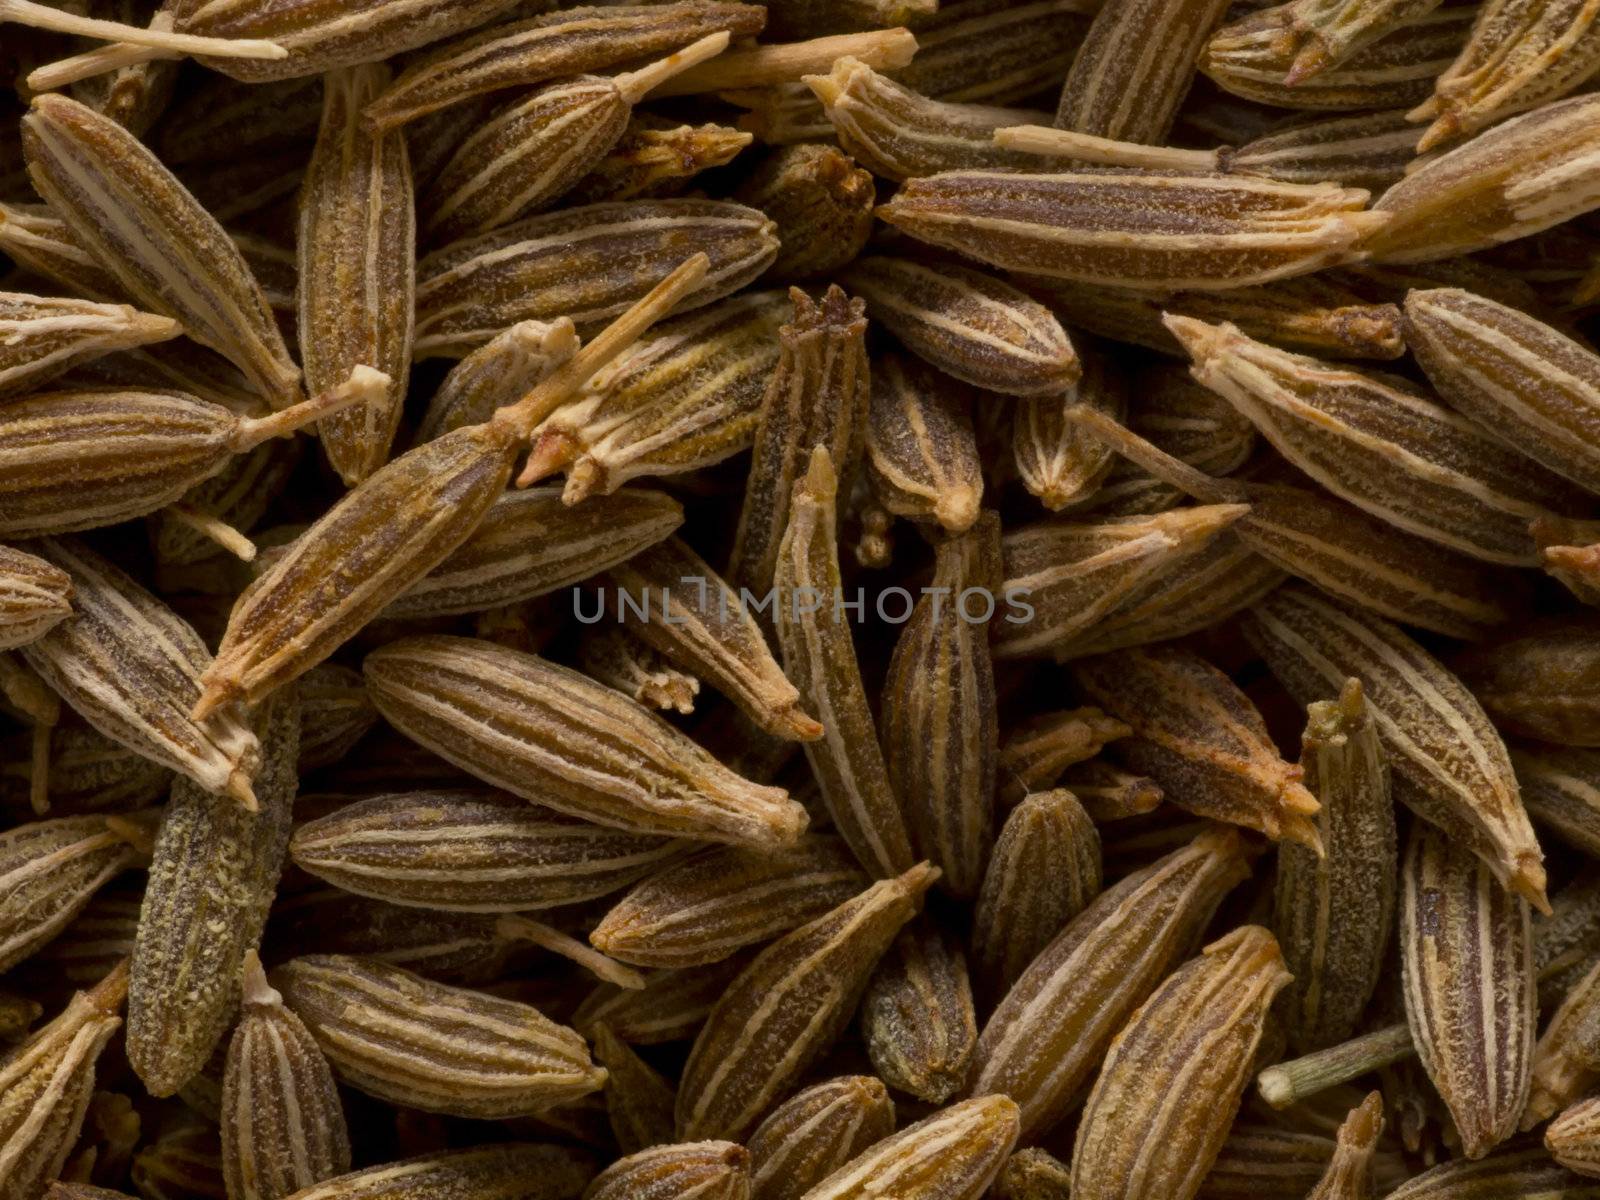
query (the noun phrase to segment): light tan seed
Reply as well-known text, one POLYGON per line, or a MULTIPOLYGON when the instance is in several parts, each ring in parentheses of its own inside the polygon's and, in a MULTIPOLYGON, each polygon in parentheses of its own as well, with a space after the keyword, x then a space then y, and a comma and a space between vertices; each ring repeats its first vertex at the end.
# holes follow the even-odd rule
POLYGON ((411 173, 404 136, 397 134, 370 136, 361 125, 360 109, 388 83, 389 71, 381 65, 369 64, 328 74, 324 81, 324 112, 316 146, 307 165, 299 196, 297 309, 299 337, 308 391, 315 396, 337 385, 362 364, 385 373, 390 381, 386 391, 321 422, 319 431, 327 458, 348 486, 358 484, 385 462, 403 408, 411 355, 416 227, 411 173))
POLYGON ((719 98, 746 110, 738 119, 738 127, 768 145, 780 146, 812 141, 834 139, 834 130, 821 103, 806 82, 795 82, 767 87, 735 90, 719 93, 719 98))
POLYGON ((1052 513, 1090 501, 1118 461, 1112 449, 1081 430, 1076 423, 1066 418, 1067 410, 1078 404, 1089 405, 1113 420, 1126 419, 1127 389, 1121 372, 1101 353, 1087 353, 1081 356, 1083 374, 1075 388, 1064 394, 1028 397, 1018 405, 1012 436, 1012 450, 1018 473, 1025 487, 1052 513))
POLYGON ((358 957, 323 955, 300 957, 271 972, 272 984, 306 1025, 343 1082, 389 1103, 462 1117, 497 1119, 530 1114, 598 1090, 606 1072, 593 1066, 581 1036, 549 1020, 531 1006, 433 982, 403 970, 358 957))
POLYGON ((1228 325, 1213 326, 1171 315, 1166 322, 1191 355, 1194 377, 1233 403, 1286 458, 1336 495, 1407 531, 1487 561, 1511 565, 1536 565, 1538 555, 1526 523, 1577 502, 1566 484, 1473 423, 1448 410, 1403 380, 1341 368, 1267 347, 1228 325))
POLYGON ((65 572, 36 556, 5 546, 0 546, 0 650, 11 650, 38 639, 71 613, 72 580, 65 572))
POLYGON ((644 989, 626 989, 603 983, 579 1006, 572 1019, 575 1026, 592 1035, 593 1027, 603 1021, 629 1044, 648 1045, 687 1040, 695 1036, 715 1002, 749 961, 737 956, 715 965, 692 970, 661 970, 647 974, 644 989))
POLYGON ((522 321, 512 325, 455 363, 431 399, 415 440, 420 444, 469 425, 487 422, 497 408, 514 402, 569 360, 578 347, 570 322, 522 321))
POLYGON ((154 820, 109 825, 103 817, 77 816, 18 824, 0 836, 0 967, 7 969, 28 958, 70 925, 84 911, 100 888, 125 870, 146 860, 138 845, 147 835, 154 820))
POLYGON ((516 797, 494 793, 426 791, 368 798, 297 827, 289 849, 295 865, 344 890, 397 904, 470 912, 510 912, 584 902, 622 889, 676 854, 682 848, 671 841, 599 827, 533 806, 516 797))
POLYGON ((1369 1094, 1360 1106, 1353 1110, 1339 1128, 1337 1146, 1326 1172, 1305 1200, 1371 1200, 1375 1197, 1374 1154, 1384 1126, 1382 1093, 1376 1091, 1369 1094))
MULTIPOLYGON (((850 625, 835 601, 842 589, 836 531, 836 481, 828 451, 819 445, 810 454, 810 470, 795 488, 781 544, 775 546, 776 570, 771 579, 777 606, 776 622, 786 673, 799 689, 802 700, 823 725, 823 738, 805 745, 806 754, 836 828, 869 873, 887 879, 907 870, 914 860, 906 816, 893 789, 862 680, 850 625)), ((788 440, 783 465, 788 469, 807 442, 788 440)), ((743 561, 752 565, 751 578, 760 559, 753 553, 743 561)), ((756 528, 756 521, 742 522, 741 528, 756 528)), ((753 514, 748 495, 745 516, 753 514)))
POLYGON ((758 786, 732 773, 685 737, 634 702, 568 668, 480 640, 437 636, 401 640, 370 654, 364 667, 369 689, 384 718, 410 738, 489 783, 568 814, 637 833, 694 837, 754 846, 790 844, 805 827, 805 812, 779 788, 758 786))
POLYGON ((943 0, 938 12, 916 21, 917 52, 912 62, 892 72, 895 79, 923 95, 944 100, 1005 105, 1036 97, 1056 86, 1067 72, 1089 22, 1080 15, 1093 6, 1077 0, 1040 0, 1021 4, 997 3, 993 0, 943 0))
POLYGON ((215 220, 149 151, 117 123, 64 96, 38 96, 24 122, 24 144, 34 185, 104 268, 112 272, 126 294, 149 309, 180 320, 189 336, 230 357, 274 408, 282 408, 300 399, 300 375, 288 353, 262 291, 238 251, 215 220))
POLYGON ((1237 831, 1212 826, 1187 845, 1106 889, 1040 952, 1002 1000, 981 1032, 973 1070, 972 1095, 1006 1094, 1021 1107, 1023 1137, 1032 1137, 1051 1129, 1083 1099, 1085 1086, 1122 1025, 1181 957, 1190 950, 1227 892, 1249 875, 1247 846, 1237 831))
POLYGON ((1070 1200, 1070 1167, 1043 1149, 1031 1148, 1017 1151, 1008 1158, 995 1182, 992 1194, 998 1200, 1070 1200))
POLYGON ((93 988, 75 995, 64 1012, 14 1050, 0 1066, 0 1197, 4 1200, 36 1200, 48 1181, 58 1177, 76 1142, 95 1087, 97 1059, 121 1024, 120 1012, 127 989, 127 966, 121 963, 93 988))
POLYGON ((620 140, 567 194, 569 203, 582 204, 680 195, 700 172, 731 163, 754 139, 752 134, 714 123, 697 125, 675 124, 650 115, 636 113, 620 140))
POLYGON ((624 6, 620 5, 571 9, 490 27, 469 37, 448 44, 408 66, 385 93, 368 106, 367 118, 377 129, 390 127, 471 98, 508 87, 526 86, 640 60, 671 51, 723 30, 742 40, 760 33, 767 17, 763 7, 738 3, 681 3, 624 6))
POLYGON ((964 532, 977 520, 983 492, 982 468, 969 412, 973 391, 917 359, 892 353, 874 358, 866 440, 867 463, 874 495, 889 513, 919 521, 935 521, 952 535, 964 532))
POLYGON ((995 630, 994 652, 997 658, 1033 657, 1054 653, 1062 656, 1094 636, 1099 621, 1120 611, 1140 590, 1170 573, 1202 550, 1248 510, 1242 505, 1208 505, 1137 517, 1114 518, 1101 522, 1045 521, 1017 529, 1004 538, 1005 572, 1003 595, 1013 610, 1001 616, 995 630), (1032 611, 1022 612, 1016 605, 1024 604, 1032 611))
POLYGON ((531 217, 480 236, 457 241, 424 257, 417 265, 415 352, 419 357, 462 357, 510 325, 526 320, 554 321, 568 316, 586 337, 617 317, 666 278, 686 256, 701 251, 711 258, 706 275, 682 300, 680 308, 695 308, 731 294, 766 271, 779 249, 772 222, 754 210, 727 201, 668 199, 627 201, 581 206, 531 217))
POLYGON ((1451 1113, 1467 1158, 1479 1159, 1515 1132, 1529 1095, 1537 1019, 1531 927, 1527 901, 1509 894, 1483 861, 1439 830, 1420 822, 1414 825, 1402 872, 1399 936, 1408 1022, 1423 1065, 1451 1113))
POLYGON ((1291 1049, 1302 1054, 1352 1037, 1383 972, 1394 915, 1398 854, 1387 758, 1358 679, 1345 682, 1337 700, 1312 702, 1302 740, 1301 760, 1306 786, 1323 806, 1315 818, 1326 855, 1320 860, 1300 846, 1280 845, 1273 925, 1293 980, 1285 1001, 1291 1049))
POLYGON ((1071 790, 1059 789, 1028 795, 1006 818, 990 855, 974 914, 971 946, 972 966, 980 990, 988 997, 1003 997, 1027 967, 1102 888, 1100 838, 1091 819, 1071 790))
POLYGON ((522 480, 533 481, 561 469, 568 473, 566 496, 574 505, 595 494, 605 494, 640 475, 681 473, 709 466, 746 448, 753 438, 767 382, 781 355, 778 331, 792 306, 780 292, 742 294, 665 323, 597 377, 586 392, 541 422, 522 480))
POLYGON ((352 1162, 346 1121, 332 1071, 303 1022, 283 1005, 282 996, 268 985, 258 958, 252 950, 245 957, 240 1019, 228 1046, 221 1107, 222 1163, 229 1196, 241 1200, 278 1200, 347 1172, 352 1162))
POLYGON ((1511 764, 1499 734, 1462 682, 1400 629, 1377 617, 1353 611, 1301 585, 1281 588, 1255 608, 1245 622, 1246 635, 1295 697, 1307 701, 1328 693, 1352 676, 1360 679, 1390 761, 1397 798, 1483 857, 1499 879, 1543 911, 1548 911, 1542 856, 1521 802, 1511 764))
POLYGON ((1219 1151, 1238 1108, 1273 999, 1290 980, 1274 937, 1261 926, 1244 926, 1206 947, 1200 956, 1175 971, 1130 1018, 1113 1043, 1086 1105, 1075 1143, 1072 1164, 1072 1195, 1081 1200, 1118 1196, 1156 1200, 1192 1200, 1219 1151))
POLYGON ((1050 788, 1068 767, 1094 758, 1110 743, 1130 735, 1131 727, 1096 707, 1085 707, 1035 715, 1018 723, 1009 730, 1000 748, 998 767, 1001 801, 1010 804, 1021 802, 1030 794, 1050 788))
MULTIPOLYGON (((1600 755, 1593 750, 1526 743, 1511 747, 1511 754, 1525 806, 1536 822, 1570 845, 1590 855, 1600 854, 1600 755)), ((1550 922, 1541 923, 1541 942, 1543 932, 1550 922)))
POLYGON ((252 803, 250 779, 260 763, 260 747, 254 734, 236 716, 221 713, 198 722, 189 715, 211 657, 196 631, 157 598, 108 561, 70 539, 49 538, 30 543, 30 550, 70 576, 73 587, 74 614, 19 651, 30 665, 66 703, 103 735, 189 778, 208 791, 252 803))
POLYGON ((1482 646, 1472 648, 1453 662, 1456 670, 1499 727, 1508 733, 1569 746, 1600 746, 1600 696, 1595 687, 1600 672, 1594 624, 1581 618, 1552 618, 1482 646))
POLYGON ((697 1138, 717 1133, 743 1137, 844 1030, 879 958, 920 905, 921 896, 937 877, 937 869, 922 863, 898 877, 882 881, 769 946, 722 992, 696 1039, 680 1082, 677 1116, 679 1138, 697 1138))
POLYGON ((570 586, 629 559, 670 535, 683 521, 680 503, 661 491, 630 487, 573 508, 563 503, 559 489, 550 487, 500 493, 476 530, 442 562, 388 605, 383 617, 398 619, 423 618, 482 611, 496 606, 523 602, 570 586))
POLYGON ((594 1170, 589 1154, 564 1146, 515 1143, 441 1152, 356 1171, 295 1192, 291 1200, 434 1200, 442 1196, 477 1196, 514 1197, 518 1200, 577 1200, 594 1170))
POLYGON ((701 1200, 749 1200, 748 1153, 744 1148, 727 1141, 701 1141, 651 1147, 616 1161, 599 1174, 584 1193, 585 1200, 701 1200))
POLYGON ((808 1190, 869 1147, 894 1132, 894 1106, 882 1082, 874 1076, 844 1076, 811 1086, 777 1107, 746 1140, 751 1156, 752 1200, 798 1200, 808 1190))
POLYGON ((803 1195, 802 1200, 866 1200, 878 1196, 902 1196, 928 1200, 977 1200, 984 1196, 1018 1140, 1018 1107, 1004 1096, 984 1096, 955 1103, 873 1145, 803 1195))
POLYGON ((101 304, 86 300, 8 292, 0 292, 0 399, 35 389, 83 361, 125 349, 168 340, 182 332, 180 324, 168 317, 143 312, 126 305, 101 304))
POLYGON ((1544 1136, 1544 1144, 1559 1164, 1588 1177, 1600 1177, 1600 1097, 1591 1097, 1572 1106, 1551 1123, 1544 1136))
POLYGON ((1592 967, 1566 994, 1539 1039, 1533 1055, 1532 1083, 1527 1106, 1522 1116, 1521 1129, 1528 1130, 1555 1116, 1591 1092, 1600 1080, 1600 966, 1592 967))
POLYGON ((965 956, 953 934, 923 917, 904 928, 879 963, 861 1001, 862 1033, 876 1073, 895 1089, 932 1104, 942 1104, 963 1088, 977 1038, 976 1018, 965 956))
POLYGON ((1390 219, 1364 211, 1368 193, 1327 184, 1311 186, 1235 177, 1085 170, 1058 174, 982 171, 956 171, 908 181, 877 215, 918 240, 957 251, 994 266, 1043 276, 1135 288, 1221 290, 1307 273, 1349 259, 1358 239, 1390 219))
POLYGON ((850 262, 864 247, 874 227, 872 212, 876 197, 872 176, 837 148, 816 144, 785 147, 767 156, 733 194, 736 200, 767 213, 776 222, 781 248, 769 272, 776 279, 810 279, 829 275, 850 262))
POLYGON ((999 740, 994 674, 990 657, 988 628, 996 610, 1001 571, 1000 518, 989 512, 966 533, 950 536, 936 544, 932 591, 917 602, 897 641, 879 699, 881 740, 892 792, 900 798, 914 853, 941 868, 941 886, 956 896, 969 899, 978 893, 991 841, 999 740))

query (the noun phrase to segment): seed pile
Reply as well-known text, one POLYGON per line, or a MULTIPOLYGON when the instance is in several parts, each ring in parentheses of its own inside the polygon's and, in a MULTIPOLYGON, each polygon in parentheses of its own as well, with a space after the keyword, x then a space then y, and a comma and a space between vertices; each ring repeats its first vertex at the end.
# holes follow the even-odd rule
POLYGON ((0 1200, 1600 1200, 1600 349, 1600 9, 1588 0, 639 0, 0 0, 0 1200))

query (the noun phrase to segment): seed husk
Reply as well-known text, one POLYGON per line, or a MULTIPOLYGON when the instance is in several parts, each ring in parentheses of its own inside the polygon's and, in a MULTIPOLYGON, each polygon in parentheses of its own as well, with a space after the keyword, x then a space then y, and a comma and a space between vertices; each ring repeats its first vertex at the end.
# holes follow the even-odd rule
POLYGON ((1466 1157, 1478 1160, 1515 1132, 1529 1096, 1537 1017, 1531 927, 1527 901, 1508 893, 1483 861, 1438 830, 1420 821, 1414 827, 1403 865, 1399 933, 1407 1017, 1423 1066, 1452 1114, 1466 1157))
POLYGON ((843 1076, 808 1087, 774 1109, 746 1140, 751 1157, 751 1186, 753 1200, 798 1200, 814 1186, 872 1145, 894 1133, 894 1106, 882 1081, 873 1076, 843 1076))
POLYGON ((299 339, 308 391, 315 396, 337 385, 360 365, 380 371, 390 378, 385 391, 320 422, 320 438, 330 462, 348 486, 355 486, 386 462, 403 407, 411 357, 416 227, 412 179, 404 136, 396 133, 371 137, 361 125, 361 109, 389 80, 388 68, 370 64, 328 73, 323 88, 325 105, 320 131, 300 189, 297 246, 297 307, 299 339))
POLYGON ((188 779, 176 780, 156 836, 131 965, 127 1036, 128 1059, 153 1096, 173 1095, 204 1067, 234 1018, 240 998, 239 962, 259 943, 284 863, 298 781, 297 766, 300 720, 297 697, 291 692, 276 696, 253 713, 263 761, 254 779, 257 806, 253 811, 218 801, 188 779))
POLYGON ((1307 702, 1330 691, 1352 676, 1360 679, 1389 760, 1397 799, 1483 857, 1499 880, 1546 913, 1543 859, 1522 804, 1504 742, 1465 685, 1403 631, 1378 617, 1353 611, 1299 584, 1279 589, 1255 608, 1244 624, 1246 636, 1293 695, 1307 702))
POLYGON ((604 828, 535 807, 516 797, 494 793, 427 791, 368 798, 297 827, 289 851, 297 866, 342 889, 393 903, 464 912, 511 912, 584 902, 621 890, 677 853, 679 845, 662 839, 604 828))
POLYGON ((429 981, 405 970, 353 956, 321 955, 300 957, 271 972, 271 984, 306 1025, 343 1083, 397 1105, 483 1120, 529 1115, 598 1090, 606 1074, 590 1062, 587 1046, 576 1032, 547 1019, 531 1006, 429 981))
POLYGON ((1125 1021, 1197 939, 1227 892, 1248 876, 1248 849, 1239 833, 1214 825, 1183 847, 1104 890, 1036 956, 1002 1000, 980 1033, 971 1086, 972 1095, 1002 1093, 1016 1101, 1021 1110, 1022 1136, 1032 1138, 1049 1130, 1083 1100, 1085 1085, 1125 1021))
POLYGON ((1275 938, 1261 926, 1244 926, 1206 947, 1200 956, 1176 970, 1129 1019, 1111 1047, 1084 1110, 1072 1157, 1072 1194, 1080 1200, 1117 1196, 1191 1200, 1219 1151, 1239 1105, 1272 1000, 1290 980, 1275 938))
MULTIPOLYGON (((808 710, 817 714, 823 727, 823 738, 805 744, 806 755, 833 823, 866 870, 878 878, 893 878, 915 863, 907 819, 892 784, 862 680, 850 626, 834 603, 842 589, 836 533, 836 480, 828 451, 818 444, 810 455, 810 469, 794 490, 772 578, 778 609, 776 623, 786 674, 795 683, 808 710)), ((746 516, 753 511, 747 496, 746 516)))
POLYGON ((553 323, 526 320, 510 326, 455 363, 432 397, 415 439, 420 444, 461 428, 488 421, 499 407, 512 403, 570 360, 578 345, 571 323, 559 320, 553 323))
POLYGON ((679 1138, 702 1138, 720 1132, 729 1137, 744 1136, 845 1029, 874 968, 902 926, 913 917, 927 888, 937 879, 937 870, 924 862, 897 877, 883 880, 769 946, 725 988, 697 1037, 680 1081, 677 1120, 679 1138))
POLYGON ((902 930, 880 962, 861 1000, 861 1022, 869 1056, 879 1076, 897 1090, 934 1105, 944 1104, 963 1087, 977 1038, 976 1018, 965 956, 951 935, 922 916, 902 930))
POLYGON ((887 352, 874 358, 866 440, 867 464, 874 495, 889 513, 922 522, 935 521, 950 534, 964 533, 978 519, 984 484, 979 453, 969 411, 969 401, 975 398, 970 389, 916 358, 887 352))
POLYGON ((231 796, 248 806, 253 803, 250 780, 261 760, 256 736, 234 715, 222 712, 199 722, 189 715, 211 656, 193 628, 120 569, 72 539, 48 538, 29 543, 29 549, 71 577, 74 614, 19 651, 30 665, 66 703, 103 735, 193 780, 209 792, 231 796))
POLYGON ((302 1021, 285 1007, 281 995, 268 985, 258 957, 251 950, 245 957, 240 1018, 229 1045, 222 1094, 222 1162, 229 1195, 240 1200, 278 1200, 347 1172, 352 1162, 345 1117, 330 1066, 302 1021))

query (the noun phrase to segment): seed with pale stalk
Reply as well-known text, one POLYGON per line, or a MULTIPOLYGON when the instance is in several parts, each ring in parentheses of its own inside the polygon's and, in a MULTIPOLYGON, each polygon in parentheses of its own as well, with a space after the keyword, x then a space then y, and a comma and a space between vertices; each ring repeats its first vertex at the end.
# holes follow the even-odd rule
POLYGON ((18 824, 0 837, 0 965, 7 969, 26 959, 61 932, 87 907, 101 887, 124 871, 146 859, 137 844, 147 836, 150 821, 108 824, 101 816, 77 816, 18 824))
POLYGON ((182 332, 180 324, 169 317, 140 312, 128 305, 104 304, 62 297, 45 297, 16 292, 0 292, 0 399, 33 390, 85 360, 133 347, 169 340, 182 332))
POLYGON ((468 425, 489 421, 496 409, 513 402, 569 360, 579 347, 571 322, 558 322, 522 321, 507 328, 454 364, 431 399, 415 440, 420 444, 468 425))
MULTIPOLYGON (((695 125, 680 124, 637 113, 616 145, 568 193, 569 202, 580 204, 668 196, 680 193, 695 175, 730 162, 754 141, 752 134, 714 123, 695 125)), ((742 203, 750 203, 744 197, 734 197, 742 203)))
POLYGON ((680 1082, 677 1116, 679 1137, 744 1136, 845 1029, 875 966, 901 927, 915 915, 923 894, 938 876, 937 869, 922 863, 898 877, 882 881, 767 947, 722 993, 696 1039, 680 1082))
POLYGON ((806 1088, 776 1108, 745 1141, 751 1153, 752 1200, 798 1200, 806 1191, 872 1145, 894 1132, 894 1106, 882 1082, 874 1076, 842 1076, 806 1088))
POLYGON ((1019 803, 1030 793, 1043 791, 1056 782, 1068 767, 1094 758, 1110 743, 1130 735, 1131 727, 1095 707, 1084 707, 1036 715, 1021 722, 1009 731, 1000 748, 998 767, 1001 788, 1000 797, 1004 803, 1019 803))

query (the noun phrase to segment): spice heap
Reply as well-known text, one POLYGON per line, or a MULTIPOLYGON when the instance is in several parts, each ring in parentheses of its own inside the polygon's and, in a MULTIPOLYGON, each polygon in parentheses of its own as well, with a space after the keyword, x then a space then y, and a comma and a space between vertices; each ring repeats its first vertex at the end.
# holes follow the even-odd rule
POLYGON ((527 0, 0 0, 0 1200, 1445 1200, 1600 1200, 1600 350, 1600 7, 1588 0, 812 0, 573 3, 527 0))

